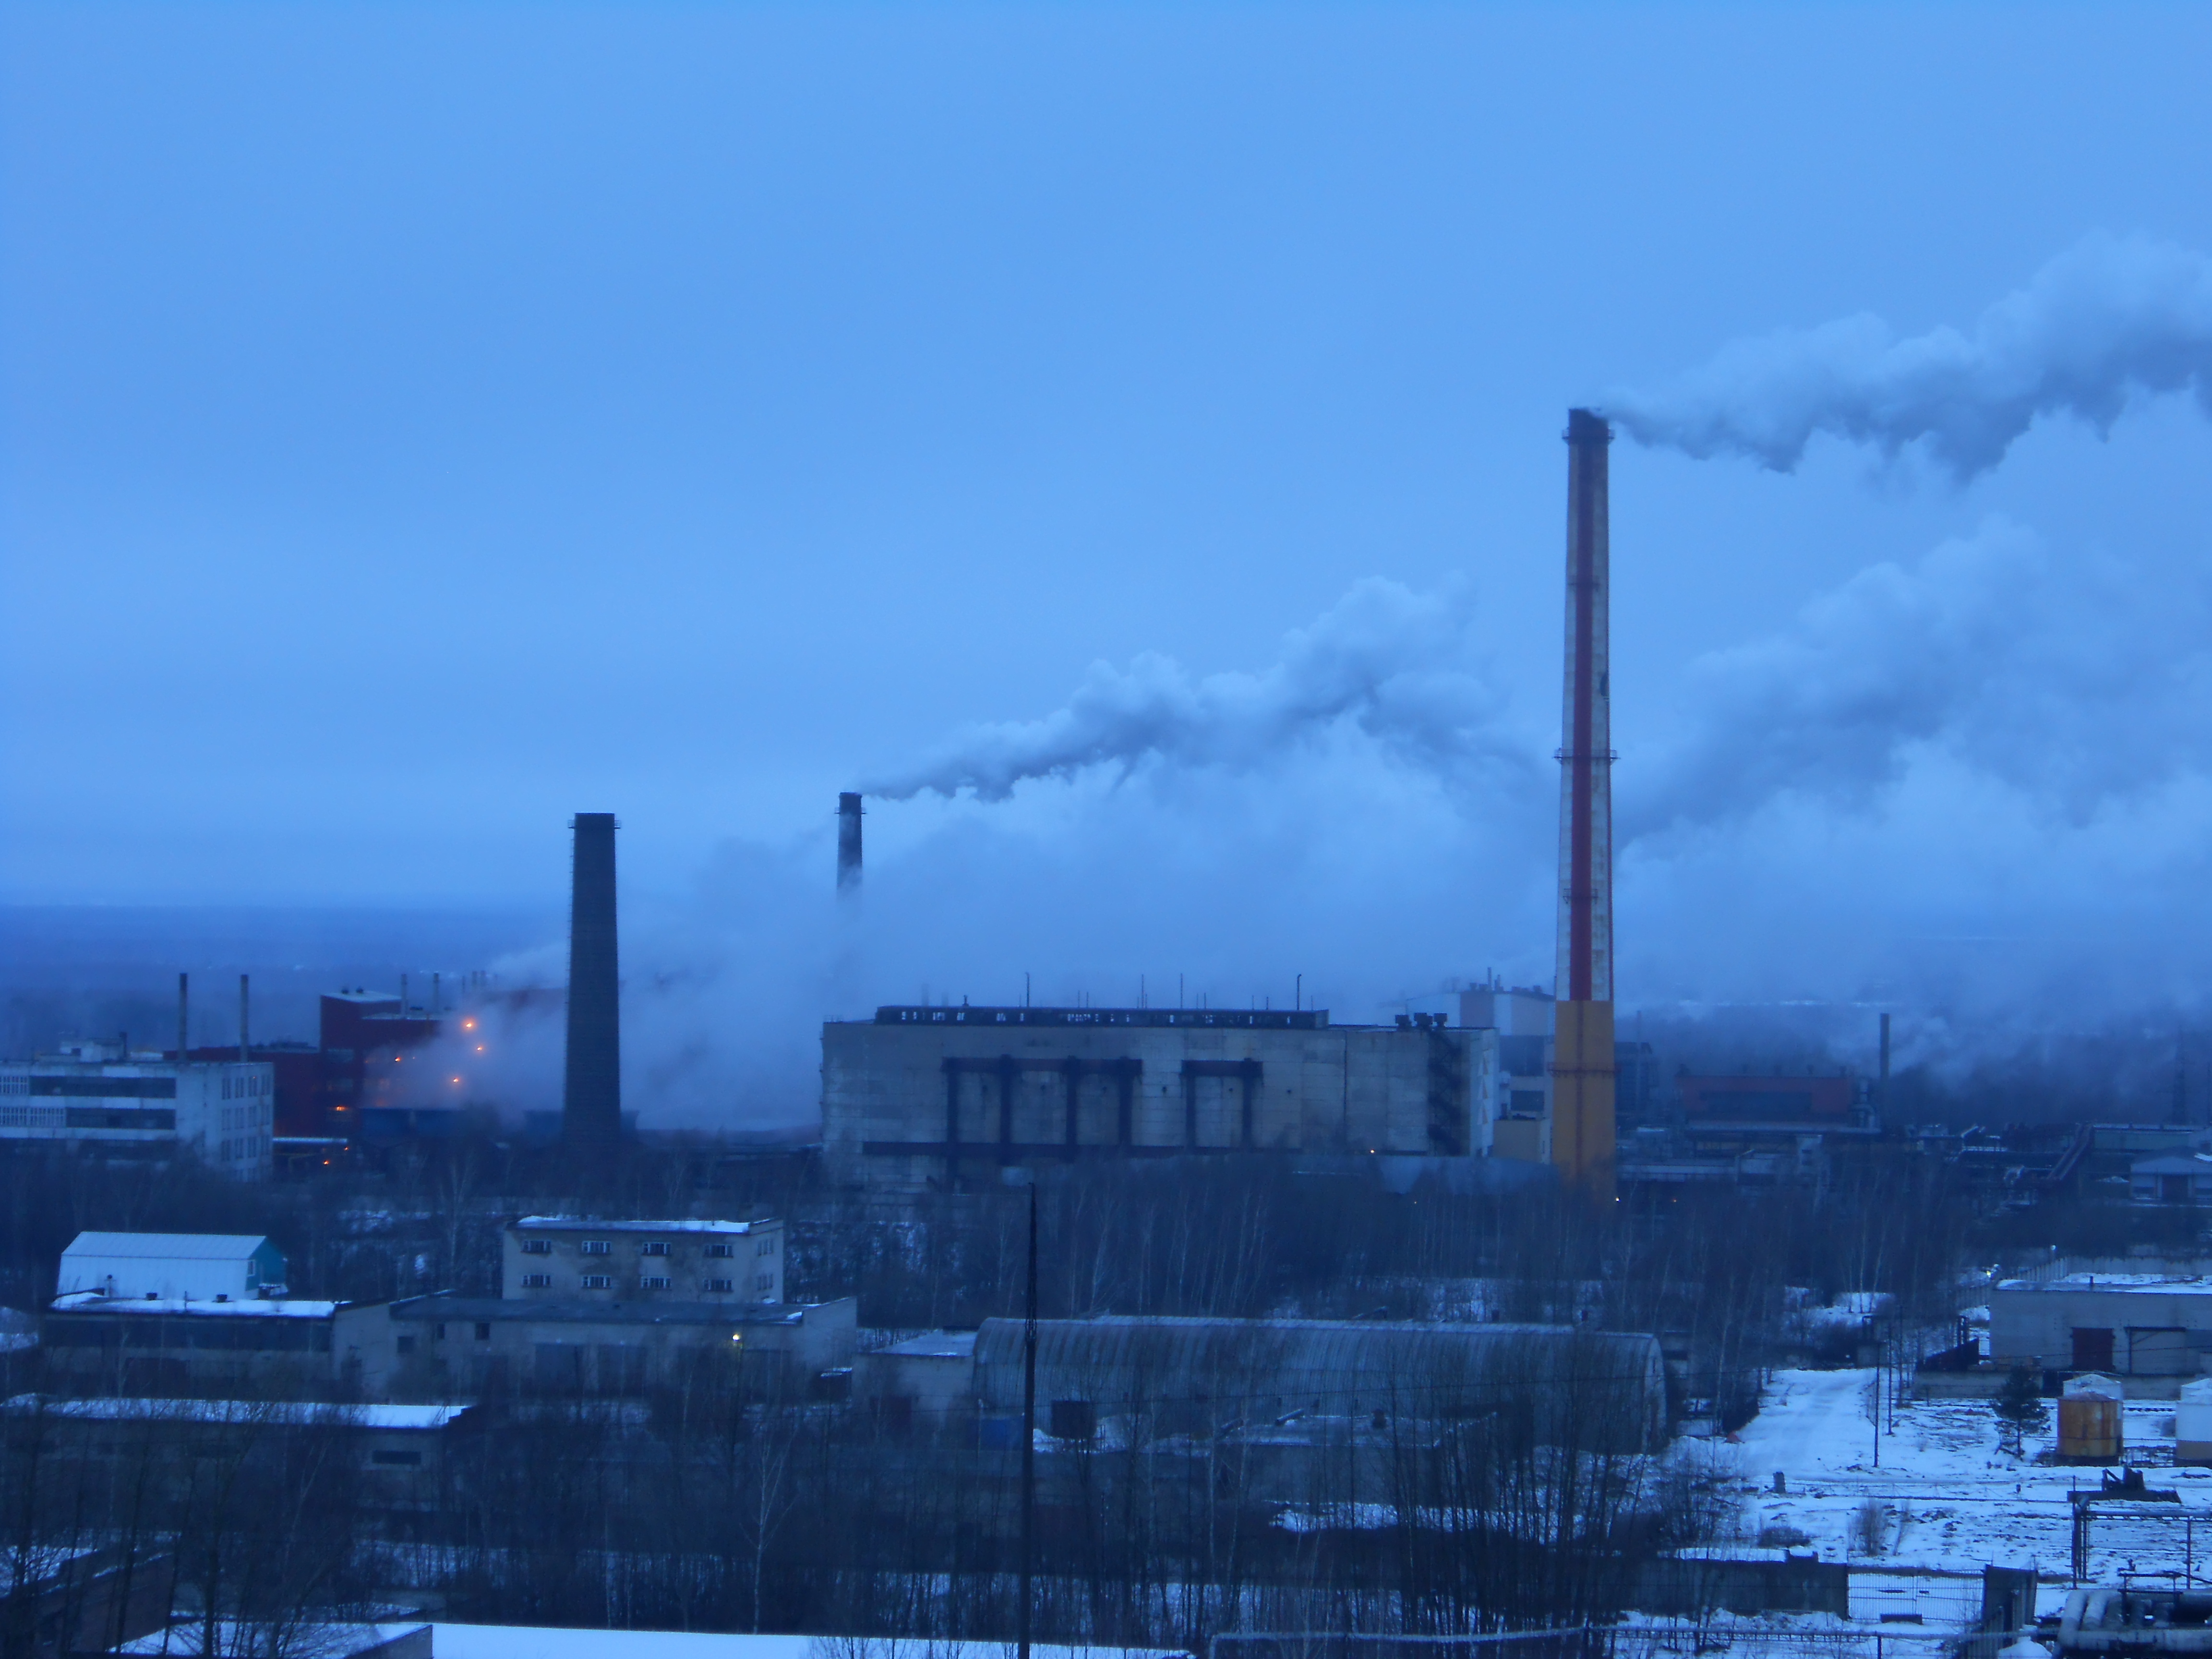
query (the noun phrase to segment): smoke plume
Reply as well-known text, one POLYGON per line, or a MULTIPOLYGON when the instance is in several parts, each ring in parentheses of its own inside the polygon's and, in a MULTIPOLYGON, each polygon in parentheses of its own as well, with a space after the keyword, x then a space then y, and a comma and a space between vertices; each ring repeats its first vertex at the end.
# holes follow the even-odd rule
POLYGON ((2187 391, 2212 415, 2212 260, 2166 243, 2096 235, 2051 260, 2024 287, 1989 307, 1969 333, 1947 325, 1899 340, 1880 318, 1865 314, 1729 344, 1704 367, 1664 391, 1619 391, 1605 400, 1606 413, 1639 441, 1703 457, 1737 453, 1778 471, 1794 471, 1815 433, 1871 446, 1891 456, 1919 444, 1961 481, 1992 467, 2039 416, 2070 413, 2105 434, 2133 398, 2187 391))
POLYGON ((2212 602, 2203 575, 2182 569, 2152 572, 2112 556, 2057 558, 2033 532, 1996 519, 1970 537, 1944 543, 1916 563, 1876 562, 1806 605, 1789 629, 1692 661, 1686 667, 1683 718, 1674 732, 1622 763, 1624 841, 1687 826, 1745 818, 1787 797, 1848 812, 1865 812, 1915 764, 1939 760, 2016 793, 2024 807, 2079 820, 2189 774, 2212 774, 2212 747, 2195 712, 2212 684, 2212 653, 2204 644, 2212 602))
POLYGON ((1391 580, 1360 581, 1310 627, 1287 634, 1279 661, 1261 672, 1224 672, 1196 678, 1170 657, 1146 652, 1123 668, 1095 662, 1066 706, 1039 720, 977 725, 912 769, 875 781, 866 793, 900 800, 927 792, 1001 801, 1025 780, 1068 777, 1097 765, 1131 769, 1147 762, 1248 770, 1274 761, 1340 724, 1353 726, 1399 758, 1459 779, 1486 769, 1525 770, 1528 757, 1498 732, 1504 699, 1485 674, 1471 643, 1472 597, 1462 584, 1422 595, 1391 580))

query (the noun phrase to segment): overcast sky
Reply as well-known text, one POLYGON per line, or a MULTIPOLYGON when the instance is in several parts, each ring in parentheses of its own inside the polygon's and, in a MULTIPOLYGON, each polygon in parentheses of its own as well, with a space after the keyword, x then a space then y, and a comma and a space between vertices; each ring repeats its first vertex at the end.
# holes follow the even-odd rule
MULTIPOLYGON (((1269 687, 1375 605, 1414 629, 1420 706, 1451 753, 1395 741, 1363 706, 1018 786, 1008 799, 872 805, 872 964, 850 994, 1006 994, 1023 968, 1077 982, 1204 969, 1240 1000, 1298 969, 1342 1000, 1382 999, 1486 968, 1549 976, 1566 408, 1680 385, 1739 341, 1871 316, 1899 339, 1976 321, 2099 234, 2185 260, 2212 252, 2212 15, 2197 8, 279 6, 166 4, 0 11, 0 897, 19 902, 558 903, 574 811, 620 813, 626 890, 764 949, 760 889, 801 888, 781 926, 811 930, 836 790, 918 775, 980 723, 1045 720, 1089 683, 1269 687)), ((1613 645, 1622 848, 1621 995, 1867 994, 1992 970, 1999 1000, 2088 976, 2121 1004, 2194 999, 2212 963, 2180 919, 2211 892, 2212 770, 2199 767, 2212 431, 2182 376, 2126 396, 2107 433, 2059 410, 1966 481, 1938 444, 1817 434, 1792 472, 1754 454, 1615 445, 1613 645)))

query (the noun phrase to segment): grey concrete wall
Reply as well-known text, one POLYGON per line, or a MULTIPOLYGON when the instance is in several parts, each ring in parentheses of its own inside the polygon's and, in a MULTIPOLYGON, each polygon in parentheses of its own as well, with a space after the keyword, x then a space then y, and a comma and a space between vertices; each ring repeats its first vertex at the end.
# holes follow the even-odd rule
POLYGON ((946 1178, 949 1106, 957 1115, 957 1169, 965 1180, 994 1180, 999 1166, 1054 1159, 1263 1152, 1435 1154, 1446 1149, 1431 1126, 1440 1115, 1455 1156, 1485 1156, 1496 1110, 1496 1035, 1487 1030, 1341 1027, 1210 1030, 1148 1026, 994 1027, 830 1022, 822 1034, 824 1153, 835 1179, 915 1188, 946 1178), (1249 1142, 1244 1127, 1243 1080, 1231 1067, 1257 1062, 1249 1142), (1432 1062, 1442 1054, 1458 1079, 1439 1103, 1432 1062), (1122 1142, 1120 1066, 1130 1071, 1127 1141, 1122 1142), (1067 1060, 1076 1061, 1072 1147, 1067 1060), (949 1103, 946 1061, 957 1064, 949 1103), (1186 1062, 1204 1068, 1186 1083, 1186 1062))
POLYGON ((2053 1370, 2071 1368, 2075 1328, 2108 1329, 2114 1333, 2112 1369, 2122 1375, 2196 1373, 2212 1348, 2212 1294, 2203 1289, 2123 1288, 2063 1284, 1998 1287, 1990 1294, 1991 1358, 1999 1365, 2030 1359, 2053 1370), (2152 1334, 2173 1331, 2185 1333, 2179 1343, 2152 1334), (2176 1346, 2186 1352, 2186 1361, 2176 1359, 2176 1346))

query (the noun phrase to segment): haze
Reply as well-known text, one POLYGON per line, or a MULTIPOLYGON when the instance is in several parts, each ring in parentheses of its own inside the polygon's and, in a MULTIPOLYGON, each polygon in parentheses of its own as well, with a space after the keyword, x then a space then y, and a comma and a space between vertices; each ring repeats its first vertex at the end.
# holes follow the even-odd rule
POLYGON ((2172 1017, 2202 1005, 2212 757, 2203 736, 2212 438, 2188 287, 2212 248, 2212 20, 2185 9, 185 7, 9 9, 0 19, 0 898, 18 905, 398 906, 558 913, 574 811, 618 812, 641 1048, 690 1118, 713 1119, 733 1074, 776 1077, 777 1112, 801 1109, 818 1018, 897 996, 1159 995, 1177 976, 1220 999, 1307 994, 1363 1017, 1477 972, 1551 972, 1565 410, 1590 402, 1629 412, 1612 487, 1623 1002, 1880 999, 1921 1022, 2172 1017), (1894 368, 1820 352, 1957 331, 2098 258, 2131 306, 2154 269, 2179 296, 2093 391, 2022 394, 2009 357, 1966 390, 2025 412, 2002 442, 1986 421, 1893 429, 1894 368), (873 787, 866 920, 834 917, 829 848, 836 791, 873 787), (1737 418, 1781 382, 1736 373, 1808 339, 1839 414, 1737 418))

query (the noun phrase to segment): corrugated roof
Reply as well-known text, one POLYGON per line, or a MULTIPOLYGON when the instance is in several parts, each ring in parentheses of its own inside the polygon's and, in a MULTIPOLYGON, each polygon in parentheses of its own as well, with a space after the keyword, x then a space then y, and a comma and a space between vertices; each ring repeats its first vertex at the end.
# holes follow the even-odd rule
POLYGON ((82 1231, 64 1251, 64 1259, 74 1253, 118 1258, 229 1261, 241 1261, 252 1256, 268 1239, 264 1236, 94 1231, 82 1231))

